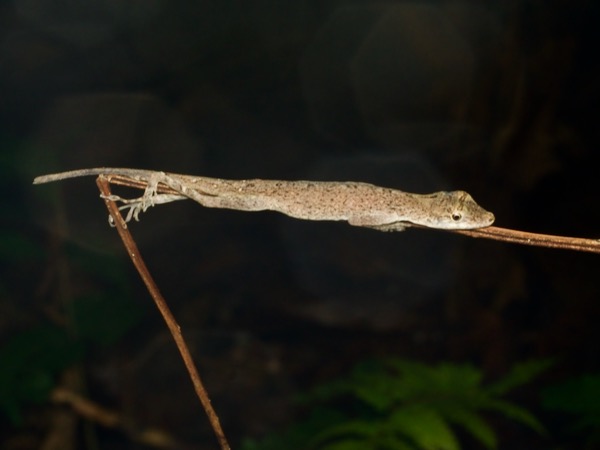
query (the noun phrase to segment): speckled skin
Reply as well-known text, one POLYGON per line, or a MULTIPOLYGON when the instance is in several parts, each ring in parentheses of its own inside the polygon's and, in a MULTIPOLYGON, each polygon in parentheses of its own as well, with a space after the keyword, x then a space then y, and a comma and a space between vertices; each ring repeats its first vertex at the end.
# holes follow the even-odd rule
POLYGON ((494 215, 480 207, 465 191, 440 192, 424 195, 410 193, 359 182, 336 182, 255 180, 229 180, 167 173, 144 170, 119 168, 93 168, 73 171, 39 177, 34 180, 36 184, 89 175, 119 175, 146 182, 148 186, 144 195, 139 201, 131 203, 131 207, 143 210, 157 202, 156 186, 161 183, 182 194, 181 196, 169 196, 162 202, 189 198, 207 207, 223 208, 249 211, 272 210, 300 219, 313 220, 348 221, 351 225, 375 228, 384 231, 399 231, 412 224, 441 229, 472 229, 490 226, 494 220, 494 215))

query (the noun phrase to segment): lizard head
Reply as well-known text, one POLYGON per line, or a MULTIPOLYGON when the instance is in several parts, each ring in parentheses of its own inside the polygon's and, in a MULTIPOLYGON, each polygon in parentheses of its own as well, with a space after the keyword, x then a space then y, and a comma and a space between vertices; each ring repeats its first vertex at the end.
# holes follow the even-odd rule
POLYGON ((466 191, 453 191, 449 192, 436 192, 431 209, 436 212, 432 216, 431 224, 427 226, 443 229, 470 229, 481 228, 489 226, 494 222, 495 218, 493 214, 480 207, 466 191))

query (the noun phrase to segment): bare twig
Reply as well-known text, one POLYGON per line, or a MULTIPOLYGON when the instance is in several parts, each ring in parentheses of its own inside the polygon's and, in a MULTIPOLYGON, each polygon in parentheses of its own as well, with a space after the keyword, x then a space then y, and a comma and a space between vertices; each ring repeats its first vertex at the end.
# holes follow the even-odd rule
POLYGON ((471 230, 451 230, 452 232, 478 238, 482 238, 514 243, 525 245, 564 249, 595 253, 600 253, 600 239, 592 239, 551 235, 533 233, 510 229, 491 226, 489 227, 471 230))
POLYGON ((135 267, 140 275, 169 329, 177 346, 201 403, 207 415, 222 450, 229 450, 230 448, 217 415, 211 404, 210 400, 201 380, 179 326, 151 276, 132 237, 127 228, 127 224, 120 213, 116 204, 111 198, 110 186, 108 177, 101 175, 97 178, 97 184, 104 198, 107 207, 119 234, 135 267))

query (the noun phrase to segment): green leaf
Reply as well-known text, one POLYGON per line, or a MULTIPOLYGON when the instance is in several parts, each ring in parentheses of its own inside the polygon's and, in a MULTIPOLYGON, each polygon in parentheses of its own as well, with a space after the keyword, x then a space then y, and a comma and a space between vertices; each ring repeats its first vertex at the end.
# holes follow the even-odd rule
POLYGON ((406 436, 420 448, 427 450, 458 450, 459 446, 456 437, 444 419, 435 410, 427 408, 423 406, 412 406, 396 410, 390 417, 386 428, 395 433, 406 436))
POLYGON ((482 377, 482 371, 469 365, 442 364, 434 368, 435 372, 435 379, 437 382, 437 386, 441 388, 446 392, 458 393, 463 394, 480 388, 482 377))
POLYGON ((490 400, 485 404, 484 409, 493 410, 498 412, 510 419, 528 426, 542 435, 546 435, 546 431, 542 424, 530 413, 526 410, 520 407, 508 402, 500 400, 490 400))
POLYGON ((376 447, 363 447, 363 449, 368 448, 375 448, 378 450, 420 450, 420 447, 415 446, 414 442, 409 442, 406 437, 385 434, 377 435, 376 447))
POLYGON ((427 392, 437 391, 444 392, 453 392, 451 393, 470 391, 476 388, 480 385, 482 377, 481 371, 469 365, 460 365, 444 363, 433 367, 428 366, 418 363, 401 360, 388 360, 387 364, 400 372, 403 377, 409 377, 414 379, 413 384, 420 386, 427 392))
POLYGON ((554 360, 550 359, 546 359, 542 360, 537 360, 516 364, 504 378, 488 386, 485 390, 490 396, 502 395, 517 387, 529 382, 553 365, 554 365, 554 360))
POLYGON ((344 440, 329 444, 318 448, 320 450, 365 450, 370 448, 369 446, 365 446, 365 442, 354 440, 344 440))
POLYGON ((356 441, 372 440, 379 431, 377 423, 360 420, 351 420, 334 426, 329 427, 315 436, 309 447, 319 447, 331 441, 334 441, 342 439, 348 440, 349 437, 356 441))
POLYGON ((301 447, 280 441, 279 447, 268 448, 337 450, 358 448, 384 450, 458 450, 459 444, 451 426, 461 426, 486 448, 492 450, 497 447, 497 435, 481 416, 480 410, 492 410, 542 433, 544 429, 534 416, 524 409, 501 399, 502 394, 532 379, 552 363, 548 361, 536 361, 518 365, 503 379, 489 386, 482 385, 483 373, 473 366, 444 363, 433 367, 416 362, 399 359, 389 359, 384 361, 371 361, 357 366, 348 377, 327 384, 314 389, 310 395, 304 397, 305 401, 329 401, 343 396, 347 411, 352 411, 354 415, 336 424, 322 426, 321 431, 314 434, 313 445, 301 447), (350 402, 356 399, 355 406, 350 402))
POLYGON ((392 374, 379 362, 369 362, 358 365, 352 372, 349 377, 317 387, 308 395, 304 397, 302 401, 323 401, 347 395, 357 398, 376 411, 384 411, 388 409, 394 404, 411 397, 422 388, 423 383, 419 380, 417 385, 409 378, 402 378, 392 374))
POLYGON ((466 430, 482 444, 485 448, 494 449, 497 447, 497 437, 493 430, 477 413, 459 405, 455 405, 442 413, 449 422, 462 426, 466 430))

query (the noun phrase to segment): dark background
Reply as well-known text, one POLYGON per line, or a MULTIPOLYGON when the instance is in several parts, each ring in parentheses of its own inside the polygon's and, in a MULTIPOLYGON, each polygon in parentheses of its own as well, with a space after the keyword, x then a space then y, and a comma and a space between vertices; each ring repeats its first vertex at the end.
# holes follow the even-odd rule
MULTIPOLYGON (((215 448, 211 432, 164 325, 127 258, 91 178, 33 187, 33 176, 70 169, 103 166, 133 167, 226 178, 357 180, 418 192, 463 188, 495 215, 497 226, 570 236, 599 237, 597 145, 599 138, 598 5, 591 1, 390 2, 306 1, 70 1, 19 0, 0 3, 0 140, 2 203, 0 346, 22 332, 51 324, 81 335, 97 325, 72 305, 96 295, 108 310, 97 316, 102 336, 119 327, 118 337, 88 344, 75 372, 57 374, 54 385, 71 389, 145 427, 156 427, 197 448, 215 448)), ((599 256, 588 254, 520 246, 422 230, 385 234, 337 223, 303 222, 276 214, 205 209, 189 201, 155 207, 130 229, 190 343, 231 443, 277 430, 295 418, 294 394, 342 374, 360 360, 393 355, 434 364, 441 361, 471 362, 494 380, 518 361, 552 356, 561 360, 540 383, 598 371, 599 256)), ((42 402, 23 408, 21 425, 0 422, 2 449, 42 448, 56 425, 57 409, 68 416, 70 410, 42 402)), ((580 448, 576 437, 539 436, 525 428, 504 427, 499 423, 501 448, 580 448)), ((98 448, 143 448, 124 433, 97 426, 94 436, 98 448)), ((61 448, 90 448, 88 436, 75 419, 62 435, 61 448)), ((531 410, 536 411, 535 399, 524 397, 531 410)))

